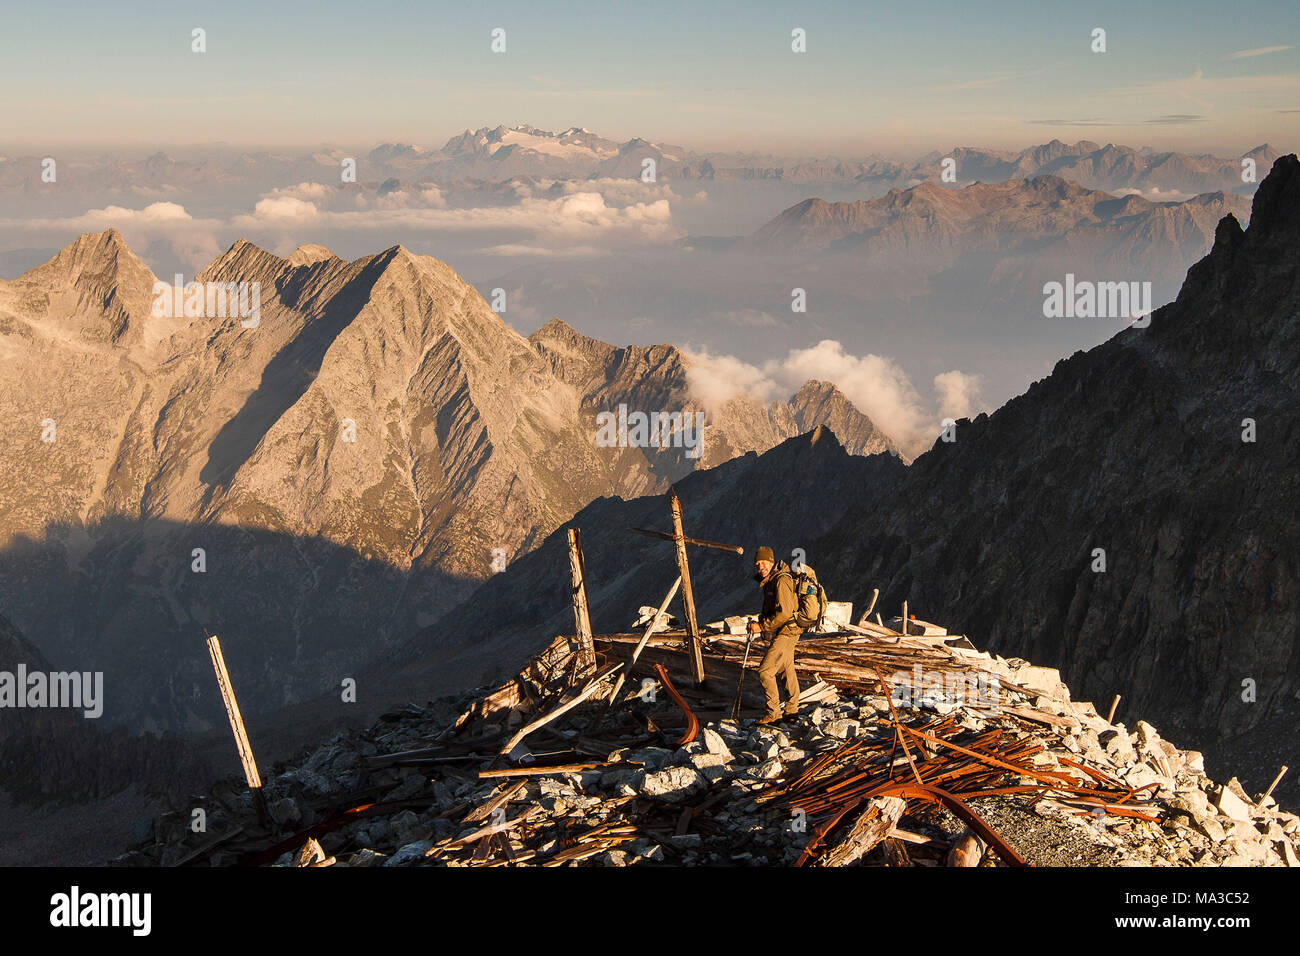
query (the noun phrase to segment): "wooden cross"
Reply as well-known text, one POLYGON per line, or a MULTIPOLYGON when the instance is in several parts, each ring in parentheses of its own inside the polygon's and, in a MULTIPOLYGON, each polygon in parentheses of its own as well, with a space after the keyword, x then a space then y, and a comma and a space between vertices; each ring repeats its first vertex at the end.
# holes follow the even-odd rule
POLYGON ((681 593, 688 638, 687 644, 693 680, 697 685, 702 684, 705 679, 698 625, 686 549, 689 545, 727 551, 741 555, 745 552, 742 547, 686 537, 683 530, 681 504, 675 489, 670 489, 669 495, 673 529, 671 534, 647 529, 629 528, 633 532, 675 542, 676 554, 681 583, 681 593))

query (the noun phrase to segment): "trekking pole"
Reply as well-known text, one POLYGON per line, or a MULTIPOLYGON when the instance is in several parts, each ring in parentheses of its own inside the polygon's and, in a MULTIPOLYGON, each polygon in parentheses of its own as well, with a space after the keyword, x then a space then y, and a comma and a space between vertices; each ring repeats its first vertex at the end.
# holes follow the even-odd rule
POLYGON ((736 693, 730 715, 732 719, 739 720, 741 701, 741 693, 749 655, 753 637, 753 633, 749 633, 746 640, 745 653, 739 678, 736 693))

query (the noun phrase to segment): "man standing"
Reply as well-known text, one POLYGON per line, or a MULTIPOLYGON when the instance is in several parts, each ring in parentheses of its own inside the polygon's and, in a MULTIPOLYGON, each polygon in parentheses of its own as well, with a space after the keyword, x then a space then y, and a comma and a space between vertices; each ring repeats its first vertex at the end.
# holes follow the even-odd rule
POLYGON ((772 547, 762 546, 756 552, 754 577, 762 588, 764 597, 761 617, 748 623, 749 634, 767 634, 771 642, 757 671, 766 696, 766 715, 757 722, 766 726, 797 714, 800 690, 794 664, 795 645, 804 630, 796 623, 797 600, 794 578, 787 564, 776 562, 772 547), (787 697, 783 711, 781 706, 776 677, 783 675, 787 697))

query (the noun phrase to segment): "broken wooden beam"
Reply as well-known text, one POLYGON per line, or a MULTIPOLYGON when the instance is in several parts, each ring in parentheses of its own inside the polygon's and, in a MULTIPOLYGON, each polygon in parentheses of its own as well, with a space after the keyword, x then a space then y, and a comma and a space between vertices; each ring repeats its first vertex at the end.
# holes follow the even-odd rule
POLYGON ((592 679, 573 699, 526 725, 516 732, 499 751, 502 755, 511 753, 518 744, 529 734, 554 720, 576 707, 593 694, 601 685, 604 680, 624 665, 618 663, 610 667, 592 679))
POLYGON ((632 655, 627 668, 620 674, 610 695, 610 706, 612 707, 616 700, 625 680, 627 674, 635 664, 651 635, 656 625, 663 616, 682 583, 682 579, 679 575, 653 617, 646 627, 643 635, 632 655))
POLYGON ((479 779, 496 778, 510 778, 536 776, 542 776, 552 774, 576 773, 598 769, 604 769, 621 765, 602 762, 591 762, 587 763, 576 763, 542 767, 506 768, 494 770, 478 770, 479 779))
POLYGON ((862 857, 883 840, 890 837, 906 806, 906 802, 897 796, 876 797, 869 801, 865 810, 859 815, 842 840, 822 853, 812 864, 818 867, 835 867, 849 865, 862 857))
POLYGON ((1262 796, 1260 803, 1262 803, 1269 798, 1276 787, 1289 768, 1287 765, 1283 765, 1278 773, 1262 796))
POLYGON ((945 859, 945 865, 949 867, 978 867, 982 862, 986 849, 986 843, 968 826, 957 838, 953 843, 945 859))
POLYGON ((207 645, 246 779, 260 820, 264 825, 270 819, 262 784, 251 746, 225 663, 219 639, 216 635, 207 635, 207 645))
MULTIPOLYGON (((683 535, 682 539, 685 544, 730 552, 739 555, 744 555, 744 547, 699 539, 683 535)), ((670 541, 677 541, 676 537, 673 533, 630 527, 626 530, 631 532, 670 541)))
POLYGON ((595 666, 594 646, 590 620, 580 531, 576 528, 570 528, 567 535, 572 582, 572 596, 576 629, 579 645, 579 671, 584 672, 595 666))

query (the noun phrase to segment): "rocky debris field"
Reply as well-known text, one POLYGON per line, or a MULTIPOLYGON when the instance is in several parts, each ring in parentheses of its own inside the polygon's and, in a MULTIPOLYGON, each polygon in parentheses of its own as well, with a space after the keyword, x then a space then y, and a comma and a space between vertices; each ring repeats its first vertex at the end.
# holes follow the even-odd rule
MULTIPOLYGON (((727 715, 730 694, 690 688, 658 664, 650 677, 628 681, 610 703, 615 666, 586 672, 566 640, 558 639, 520 675, 501 687, 396 710, 362 733, 343 734, 267 778, 264 789, 270 820, 262 824, 246 787, 233 777, 155 821, 152 839, 115 861, 117 865, 434 866, 513 865, 815 865, 1300 866, 1300 819, 1263 794, 1247 794, 1234 778, 1221 785, 1207 778, 1200 753, 1178 749, 1147 722, 1111 723, 1088 703, 1072 702, 1056 671, 978 652, 963 638, 905 636, 874 627, 806 638, 800 645, 801 672, 813 666, 840 676, 806 683, 799 715, 771 727, 727 715), (961 697, 956 682, 916 681, 918 665, 933 673, 940 665, 986 683, 982 698, 961 697), (854 668, 882 674, 874 688, 851 675, 854 668), (542 723, 580 693, 588 694, 579 704, 542 723)), ((739 638, 710 640, 704 659, 719 688, 739 669, 739 638)), ((648 657, 684 663, 680 634, 658 634, 648 657)), ((623 648, 614 638, 596 640, 604 664, 617 659, 623 648)))

